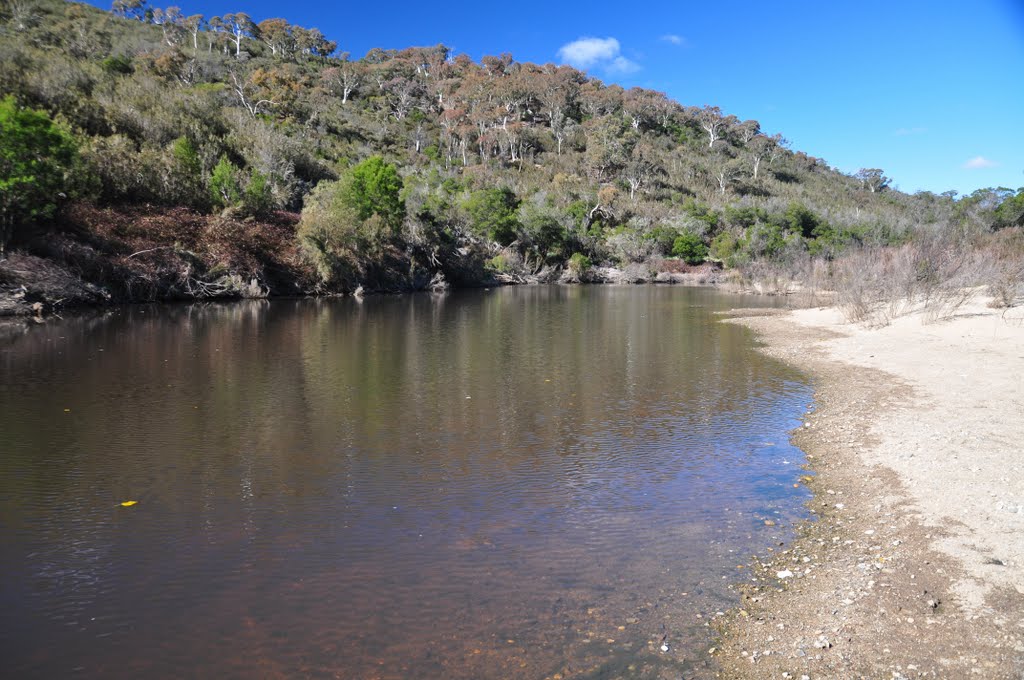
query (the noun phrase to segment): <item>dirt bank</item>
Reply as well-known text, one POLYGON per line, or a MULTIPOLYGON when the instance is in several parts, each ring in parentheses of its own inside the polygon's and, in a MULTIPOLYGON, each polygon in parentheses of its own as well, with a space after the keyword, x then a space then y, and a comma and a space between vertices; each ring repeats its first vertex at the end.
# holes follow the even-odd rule
POLYGON ((77 307, 134 302, 225 299, 301 294, 312 288, 316 273, 301 260, 294 235, 298 214, 278 212, 259 220, 239 219, 224 215, 203 215, 187 209, 150 206, 103 208, 78 203, 64 211, 59 222, 24 239, 15 250, 0 256, 0 316, 41 315, 77 307))
POLYGON ((723 626, 723 641, 713 653, 727 678, 1024 678, 1024 320, 1019 309, 1003 315, 979 302, 949 321, 925 325, 920 315, 908 315, 879 330, 845 324, 836 310, 805 310, 739 320, 757 331, 767 344, 765 351, 806 370, 816 386, 816 407, 793 439, 808 455, 815 521, 799 529, 797 541, 759 559, 743 590, 743 604, 723 626))

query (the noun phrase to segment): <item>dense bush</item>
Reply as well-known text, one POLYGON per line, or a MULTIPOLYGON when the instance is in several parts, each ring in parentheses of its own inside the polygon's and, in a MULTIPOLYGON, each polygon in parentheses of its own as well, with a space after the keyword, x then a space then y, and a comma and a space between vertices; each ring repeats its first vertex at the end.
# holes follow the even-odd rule
POLYGON ((586 275, 593 265, 589 257, 582 253, 576 252, 568 259, 568 268, 572 275, 579 279, 583 279, 586 275))
POLYGON ((514 193, 508 188, 491 188, 473 192, 462 205, 469 218, 470 229, 479 236, 484 237, 503 246, 507 246, 516 240, 519 227, 517 215, 518 201, 514 193))
POLYGON ((681 258, 689 264, 698 264, 702 262, 707 258, 709 251, 707 246, 701 238, 695 234, 691 233, 685 233, 679 235, 674 241, 672 249, 672 255, 681 258))
POLYGON ((19 106, 12 95, 0 99, 0 255, 2 255, 9 241, 18 235, 16 231, 38 221, 53 217, 67 183, 65 176, 75 158, 76 146, 72 138, 43 112, 19 106))
POLYGON ((376 215, 392 234, 396 234, 405 216, 405 204, 401 196, 403 184, 395 165, 387 163, 379 156, 373 156, 353 167, 343 179, 340 188, 340 198, 354 213, 358 220, 365 221, 376 215))
POLYGON ((394 166, 383 162, 379 157, 373 157, 351 168, 339 181, 320 183, 308 198, 298 229, 298 235, 305 253, 315 266, 325 285, 339 284, 344 288, 354 288, 361 276, 377 265, 397 239, 404 215, 405 205, 401 197, 402 183, 394 166))

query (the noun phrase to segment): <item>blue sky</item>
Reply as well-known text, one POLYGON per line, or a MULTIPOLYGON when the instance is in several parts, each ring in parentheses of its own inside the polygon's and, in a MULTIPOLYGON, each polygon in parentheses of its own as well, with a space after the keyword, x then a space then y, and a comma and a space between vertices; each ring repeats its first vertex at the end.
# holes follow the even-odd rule
POLYGON ((822 158, 846 173, 862 167, 881 167, 902 191, 969 191, 988 186, 1024 187, 1024 0, 900 0, 735 2, 560 2, 500 3, 462 0, 405 2, 282 3, 265 0, 180 1, 186 13, 218 14, 245 10, 258 21, 275 15, 307 27, 317 27, 357 58, 373 47, 398 48, 442 43, 477 60, 484 55, 511 52, 516 60, 543 63, 572 61, 603 81, 658 89, 686 105, 712 104, 743 119, 759 119, 764 131, 784 134, 797 149, 822 158))

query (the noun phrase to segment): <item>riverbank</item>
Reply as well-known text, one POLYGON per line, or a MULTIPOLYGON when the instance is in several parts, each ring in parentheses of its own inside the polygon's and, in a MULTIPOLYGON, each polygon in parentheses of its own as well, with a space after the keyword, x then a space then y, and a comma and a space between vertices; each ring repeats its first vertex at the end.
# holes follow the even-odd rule
POLYGON ((742 587, 742 605, 722 624, 723 639, 713 653, 725 678, 881 678, 954 677, 1019 678, 1024 672, 1024 440, 1024 315, 1019 308, 1004 314, 979 302, 964 307, 954 319, 926 325, 922 314, 910 314, 879 330, 846 324, 836 309, 799 310, 776 315, 736 319, 756 331, 767 345, 763 351, 808 371, 816 386, 816 406, 792 440, 807 453, 815 521, 797 529, 797 540, 755 560, 750 578, 742 587))
POLYGON ((494 267, 495 253, 488 244, 475 243, 428 253, 385 248, 345 280, 324 280, 314 263, 303 252, 296 234, 300 214, 280 211, 255 219, 224 214, 210 215, 187 209, 140 205, 102 208, 79 202, 65 210, 59 223, 34 235, 12 252, 0 255, 0 317, 37 317, 78 307, 99 307, 115 304, 406 292, 538 283, 576 283, 717 285, 738 278, 715 263, 689 265, 678 259, 662 258, 621 267, 598 265, 580 273, 559 265, 548 265, 537 271, 494 267))
POLYGON ((303 294, 315 287, 315 270, 302 260, 294 235, 299 215, 278 211, 259 220, 238 218, 227 215, 205 215, 189 209, 144 205, 103 208, 80 202, 63 211, 59 222, 40 230, 0 257, 0 316, 42 316, 68 309, 126 303, 249 298, 303 294))

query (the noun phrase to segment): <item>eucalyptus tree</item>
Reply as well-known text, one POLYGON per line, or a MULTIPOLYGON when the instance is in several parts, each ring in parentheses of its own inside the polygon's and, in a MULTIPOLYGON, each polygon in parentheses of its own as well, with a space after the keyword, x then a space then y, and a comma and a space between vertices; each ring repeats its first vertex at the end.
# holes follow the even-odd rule
POLYGON ((162 32, 164 42, 171 47, 175 47, 181 44, 184 38, 185 31, 184 22, 185 19, 179 7, 171 6, 166 9, 156 8, 152 9, 152 23, 159 26, 162 32))
POLYGON ((864 187, 868 189, 871 193, 877 193, 888 187, 891 181, 890 178, 886 177, 881 169, 873 168, 862 168, 855 174, 855 178, 859 180, 864 187))
POLYGON ((271 106, 278 105, 270 96, 261 98, 258 93, 259 85, 256 77, 262 72, 258 71, 245 77, 239 75, 236 71, 231 71, 230 76, 232 83, 232 90, 237 98, 253 119, 262 113, 268 111, 271 106))
POLYGON ((295 42, 292 32, 292 27, 286 20, 279 18, 270 18, 256 24, 258 38, 271 49, 271 54, 275 56, 283 56, 295 51, 295 42))
POLYGON ((235 54, 236 58, 241 57, 241 45, 243 37, 248 37, 252 35, 254 31, 258 30, 249 15, 244 12, 225 14, 222 19, 223 24, 227 31, 231 35, 235 48, 235 54))
POLYGON ((144 20, 146 13, 146 0, 114 0, 112 4, 112 13, 123 18, 131 19, 144 20))
POLYGON ((664 108, 665 98, 663 94, 651 90, 635 87, 625 91, 623 98, 623 110, 628 118, 631 126, 635 130, 651 127, 658 119, 658 113, 660 109, 664 108))
POLYGON ((716 184, 720 196, 724 196, 728 187, 732 185, 741 175, 741 165, 739 160, 723 152, 715 154, 710 167, 713 178, 716 184))
POLYGON ((585 75, 572 67, 547 65, 536 77, 540 82, 537 91, 537 97, 547 115, 549 129, 556 142, 556 152, 560 157, 564 143, 574 130, 577 124, 572 114, 577 107, 581 84, 585 81, 585 75))
POLYGON ((6 14, 16 30, 23 31, 28 29, 38 23, 41 18, 39 9, 33 0, 7 0, 4 14, 6 14))
POLYGON ((727 121, 723 116, 719 107, 714 107, 706 105, 698 112, 697 117, 700 127, 708 133, 709 141, 708 148, 713 148, 715 142, 722 138, 722 136, 727 128, 727 121))
POLYGON ((182 26, 187 33, 192 39, 194 51, 198 51, 198 39, 200 33, 207 29, 207 25, 204 17, 201 13, 189 16, 182 20, 182 26))
POLYGON ((347 59, 345 54, 340 65, 326 68, 321 74, 321 81, 327 90, 336 96, 340 96, 342 105, 346 104, 363 80, 363 75, 360 68, 355 64, 347 59))
POLYGON ((761 134, 757 134, 748 141, 745 148, 751 162, 752 170, 752 177, 755 182, 758 179, 760 166, 763 160, 767 158, 771 155, 778 145, 778 135, 770 137, 761 134))
POLYGON ((629 158, 622 169, 622 177, 629 188, 630 201, 635 201, 637 193, 647 187, 651 181, 659 172, 663 172, 659 163, 657 153, 646 142, 638 141, 631 149, 629 158))

